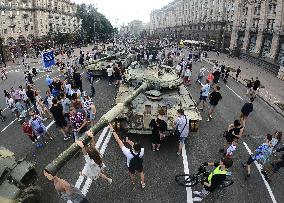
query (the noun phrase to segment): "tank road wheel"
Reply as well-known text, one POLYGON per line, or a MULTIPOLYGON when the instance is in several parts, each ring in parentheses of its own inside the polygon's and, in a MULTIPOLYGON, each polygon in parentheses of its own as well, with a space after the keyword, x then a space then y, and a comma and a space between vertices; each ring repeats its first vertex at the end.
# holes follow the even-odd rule
POLYGON ((197 132, 198 130, 198 121, 191 121, 191 132, 197 132))

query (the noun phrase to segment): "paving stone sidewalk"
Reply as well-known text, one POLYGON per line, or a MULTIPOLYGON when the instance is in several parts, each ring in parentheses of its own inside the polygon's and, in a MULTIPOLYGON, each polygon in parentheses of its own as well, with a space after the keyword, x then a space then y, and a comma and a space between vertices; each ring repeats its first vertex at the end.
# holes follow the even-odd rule
MULTIPOLYGON (((240 65, 241 70, 240 81, 244 86, 248 83, 245 81, 253 77, 255 79, 257 76, 261 82, 261 84, 265 88, 260 88, 259 95, 257 95, 261 98, 276 110, 276 111, 284 116, 284 81, 279 79, 271 73, 267 71, 263 68, 249 62, 244 59, 230 58, 225 54, 220 53, 218 57, 216 52, 208 52, 208 58, 203 60, 213 65, 214 60, 220 63, 224 62, 226 66, 230 66, 231 68, 236 70, 240 65), (283 105, 282 107, 281 109, 281 105, 283 105)), ((236 72, 231 72, 231 77, 235 77, 236 72)))

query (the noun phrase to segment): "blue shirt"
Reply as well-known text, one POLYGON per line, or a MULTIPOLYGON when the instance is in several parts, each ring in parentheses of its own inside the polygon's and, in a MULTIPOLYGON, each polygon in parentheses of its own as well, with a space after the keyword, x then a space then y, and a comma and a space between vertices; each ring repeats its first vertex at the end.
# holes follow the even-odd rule
POLYGON ((46 80, 47 85, 50 86, 53 81, 50 77, 47 77, 46 80))

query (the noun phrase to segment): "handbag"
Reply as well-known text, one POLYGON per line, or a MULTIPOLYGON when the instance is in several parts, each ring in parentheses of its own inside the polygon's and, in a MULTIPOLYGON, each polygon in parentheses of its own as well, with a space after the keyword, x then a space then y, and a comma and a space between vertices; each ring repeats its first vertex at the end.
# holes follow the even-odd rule
POLYGON ((184 130, 187 124, 187 119, 185 115, 186 123, 180 133, 178 130, 178 125, 176 128, 174 132, 174 135, 179 139, 181 134, 184 130))

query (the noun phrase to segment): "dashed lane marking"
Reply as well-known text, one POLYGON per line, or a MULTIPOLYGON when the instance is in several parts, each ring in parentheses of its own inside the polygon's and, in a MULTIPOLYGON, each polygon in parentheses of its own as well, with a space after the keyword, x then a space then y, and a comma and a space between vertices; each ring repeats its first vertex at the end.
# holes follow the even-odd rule
MULTIPOLYGON (((269 184, 265 179, 264 175, 261 173, 262 167, 260 164, 255 161, 254 162, 255 166, 256 164, 257 169, 259 172, 269 193, 270 196, 273 203, 277 203, 277 202, 273 193, 269 184)), ((244 141, 243 143, 246 149, 251 156, 252 152, 249 148, 248 146, 244 141)))
POLYGON ((227 85, 225 86, 234 93, 237 97, 243 101, 243 98, 239 95, 232 89, 227 85))
MULTIPOLYGON (((189 174, 188 160, 186 152, 185 145, 184 145, 182 149, 182 155, 184 168, 184 172, 185 174, 189 174)), ((187 199, 187 203, 193 203, 192 192, 192 191, 191 187, 186 187, 187 199)))

